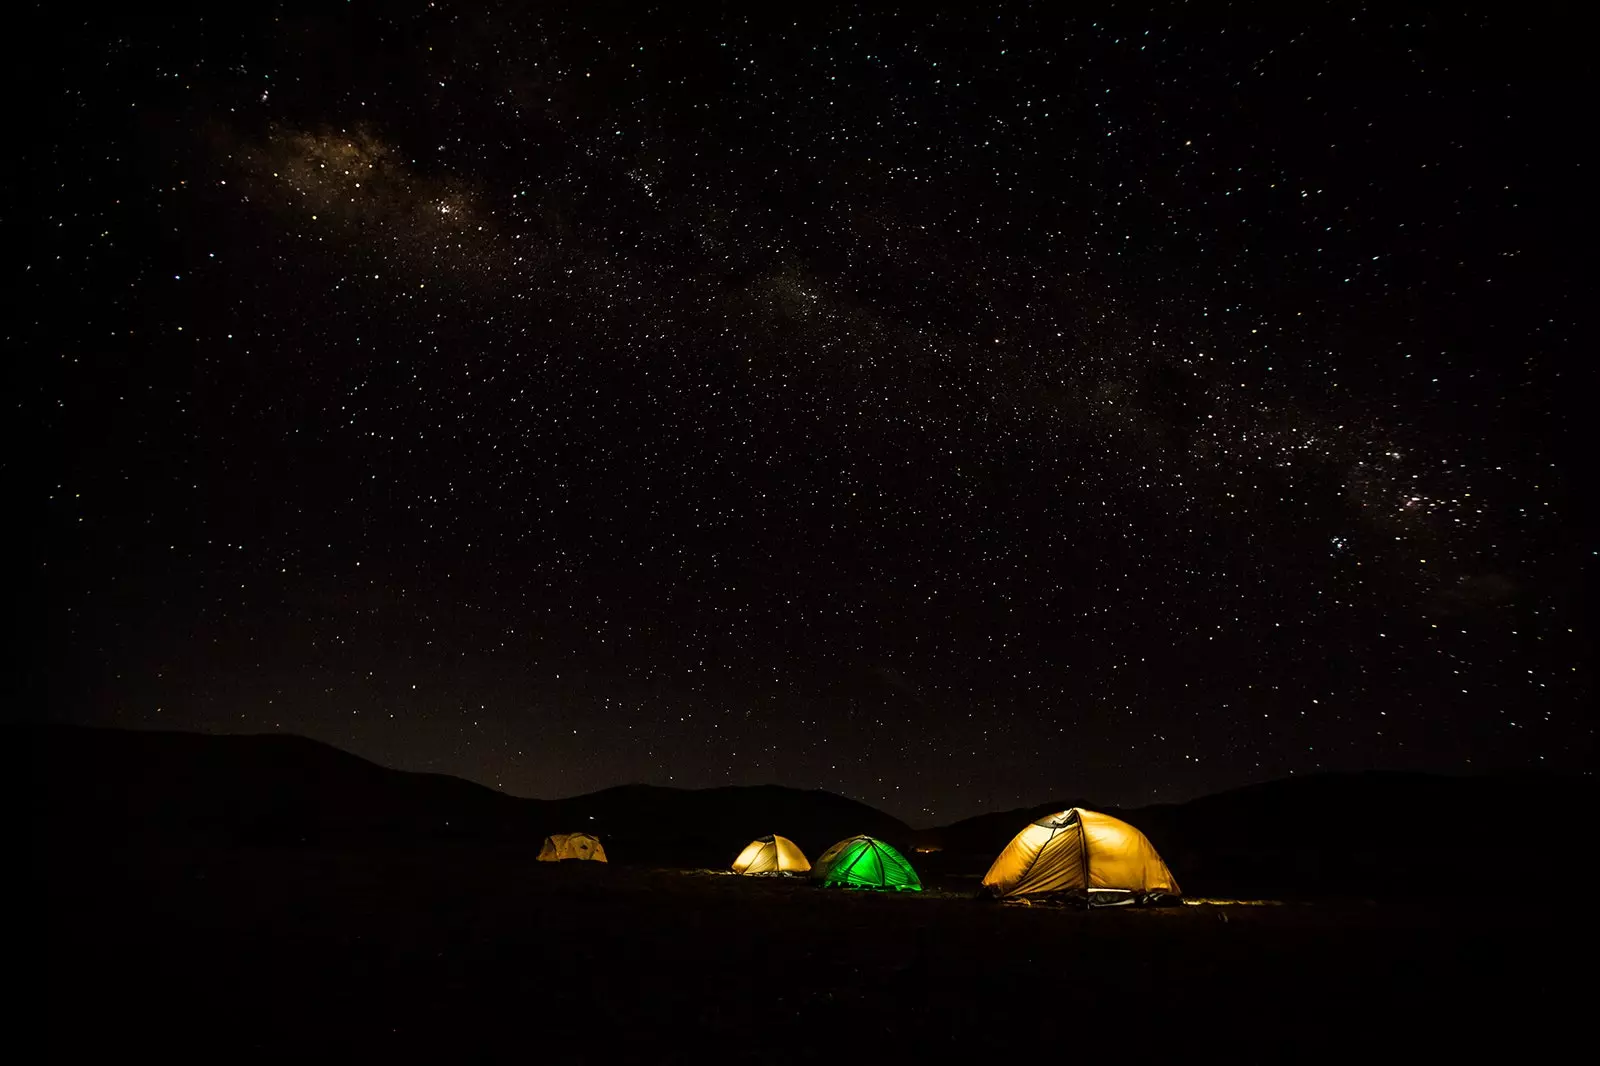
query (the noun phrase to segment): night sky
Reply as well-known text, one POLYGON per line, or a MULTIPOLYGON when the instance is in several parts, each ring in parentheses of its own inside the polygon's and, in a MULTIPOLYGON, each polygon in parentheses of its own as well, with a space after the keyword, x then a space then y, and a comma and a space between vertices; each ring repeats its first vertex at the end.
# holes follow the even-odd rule
POLYGON ((694 787, 771 782, 847 793, 920 825, 1062 796, 1132 806, 1319 770, 1588 768, 1592 743, 1578 402, 1592 387, 1578 268, 1592 211, 1585 57, 1570 24, 1515 5, 1425 18, 1370 4, 1258 18, 1237 7, 1024 5, 616 7, 405 2, 96 14, 52 4, 17 41, 27 127, 12 152, 13 395, 23 434, 12 467, 42 472, 30 565, 44 589, 49 717, 125 727, 306 734, 391 766, 456 774, 526 796, 556 797, 634 781, 694 787))

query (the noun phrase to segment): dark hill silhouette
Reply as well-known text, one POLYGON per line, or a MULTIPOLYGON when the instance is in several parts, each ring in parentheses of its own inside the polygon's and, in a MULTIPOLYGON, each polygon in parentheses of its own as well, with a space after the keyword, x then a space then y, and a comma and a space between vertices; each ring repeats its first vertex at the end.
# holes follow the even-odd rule
POLYGON ((919 840, 942 850, 929 864, 981 873, 1017 831, 1038 817, 1076 805, 1122 818, 1146 833, 1189 895, 1301 898, 1312 896, 1391 898, 1434 894, 1514 896, 1518 891, 1559 891, 1567 888, 1565 866, 1576 861, 1586 867, 1584 822, 1594 804, 1593 780, 1534 775, 1461 777, 1385 772, 1304 776, 1245 787, 1179 804, 1123 809, 1082 801, 1058 801, 1012 811, 981 815, 919 834, 919 840))
POLYGON ((858 833, 868 833, 905 848, 912 834, 905 823, 857 801, 819 790, 801 790, 771 785, 682 790, 643 785, 627 785, 547 804, 552 822, 597 832, 615 852, 662 865, 728 866, 749 840, 776 832, 788 837, 813 858, 837 840, 858 833))
POLYGON ((770 786, 689 790, 633 785, 552 801, 516 798, 458 778, 388 769, 314 740, 288 735, 216 735, 32 725, 9 731, 12 749, 27 752, 46 839, 55 845, 142 841, 202 845, 369 847, 445 840, 468 841, 535 850, 548 833, 584 830, 603 836, 611 862, 721 867, 729 864, 750 838, 781 831, 813 855, 842 837, 865 831, 904 846, 911 833, 903 823, 869 806, 829 793, 770 786))
POLYGON ((915 835, 914 848, 932 849, 943 854, 945 862, 961 865, 977 860, 992 860, 1021 828, 1040 817, 1075 806, 1111 813, 1115 811, 1083 801, 1058 801, 1022 808, 981 814, 941 827, 918 830, 915 835))
POLYGON ((1385 898, 1448 894, 1512 898, 1519 893, 1571 891, 1587 881, 1587 818, 1594 805, 1593 780, 1540 777, 1446 777, 1396 773, 1328 774, 1255 785, 1183 803, 1124 810, 1091 802, 1064 800, 980 816, 914 835, 905 824, 864 804, 825 792, 766 786, 684 790, 632 784, 559 801, 520 799, 457 778, 388 769, 315 741, 288 735, 230 736, 39 726, 7 729, 8 751, 25 751, 46 846, 78 848, 146 843, 204 846, 411 847, 452 840, 534 851, 548 833, 584 830, 600 834, 614 864, 725 868, 748 840, 777 831, 792 838, 813 858, 837 839, 865 831, 896 845, 939 848, 913 857, 924 875, 976 877, 1023 825, 1074 804, 1121 817, 1149 835, 1188 895, 1290 898, 1337 896, 1385 898))
POLYGON ((319 742, 293 735, 220 735, 47 726, 22 728, 45 818, 75 838, 160 839, 175 842, 264 845, 353 843, 443 836, 492 837, 531 831, 535 821, 518 801, 488 788, 449 776, 409 773, 386 768, 319 742))
POLYGON ((1461 777, 1385 772, 1300 777, 1242 788, 1181 804, 1151 807, 1121 815, 1147 833, 1187 891, 1193 894, 1299 896, 1314 894, 1375 898, 1444 894, 1510 901, 1525 893, 1563 894, 1578 887, 1573 870, 1589 867, 1586 824, 1595 805, 1593 779, 1529 775, 1461 777))

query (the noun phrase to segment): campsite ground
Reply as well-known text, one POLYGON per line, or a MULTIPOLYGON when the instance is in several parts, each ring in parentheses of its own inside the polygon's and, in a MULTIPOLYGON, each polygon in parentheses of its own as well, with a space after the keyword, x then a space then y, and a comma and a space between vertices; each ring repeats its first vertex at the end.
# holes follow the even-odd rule
POLYGON ((1061 1057, 1097 1052, 1226 1050, 1243 1059, 1322 1057, 1341 1047, 1487 1052, 1498 1038, 1516 1038, 1521 1055, 1564 1038, 1581 985, 1558 977, 1575 945, 1572 917, 1538 901, 1520 906, 1486 899, 1474 905, 1327 903, 1084 912, 974 902, 975 879, 951 876, 925 894, 888 896, 820 890, 803 883, 585 864, 539 865, 529 855, 463 848, 410 854, 275 850, 190 853, 149 849, 54 859, 48 870, 48 1018, 55 1054, 140 1048, 224 1062, 256 1054, 588 1062, 800 1061, 825 1052, 940 1058, 951 1052, 1061 1057))

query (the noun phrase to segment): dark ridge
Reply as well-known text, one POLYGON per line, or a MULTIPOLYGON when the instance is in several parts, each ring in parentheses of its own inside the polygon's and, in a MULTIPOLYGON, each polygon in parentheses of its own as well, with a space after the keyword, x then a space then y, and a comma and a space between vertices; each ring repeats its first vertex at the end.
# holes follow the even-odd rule
POLYGON ((52 846, 73 846, 142 841, 208 846, 377 847, 451 840, 536 850, 548 833, 582 830, 602 835, 613 863, 723 868, 755 837, 780 831, 813 855, 845 836, 866 832, 903 846, 911 837, 907 825, 869 806, 831 793, 770 786, 690 790, 633 784, 553 802, 518 798, 453 777, 391 770, 316 741, 292 735, 210 735, 49 725, 8 729, 12 749, 26 752, 45 839, 52 846))
POLYGON ((928 867, 982 872, 1014 834, 1038 817, 1074 806, 1101 811, 1134 824, 1154 843, 1187 895, 1290 898, 1324 897, 1395 898, 1420 894, 1479 895, 1487 891, 1560 890, 1575 841, 1587 839, 1581 821, 1594 806, 1594 780, 1533 774, 1463 777, 1391 772, 1310 775, 1249 786, 1183 803, 1123 809, 1076 799, 979 816, 917 834, 917 847, 939 849, 916 857, 928 867))
POLYGON ((599 833, 618 852, 635 861, 667 866, 727 867, 750 840, 773 833, 785 834, 812 858, 839 839, 862 832, 905 846, 913 834, 905 823, 858 801, 820 790, 802 790, 773 785, 686 790, 627 784, 580 797, 547 802, 552 820, 599 833))
POLYGON ((536 821, 519 801, 483 786, 445 775, 409 773, 386 768, 320 742, 293 735, 218 735, 54 726, 20 726, 21 748, 28 753, 35 794, 43 798, 42 811, 49 830, 80 841, 161 840, 178 843, 261 846, 398 842, 439 837, 497 837, 532 831, 536 821))
POLYGON ((1112 813, 1110 809, 1080 800, 1063 800, 1021 808, 981 814, 945 826, 918 830, 914 836, 914 849, 945 855, 947 859, 963 861, 985 858, 992 859, 1017 832, 1035 819, 1075 806, 1112 813))
POLYGON ((1250 786, 1180 804, 1150 807, 1122 814, 1150 837, 1187 891, 1193 894, 1390 898, 1429 895, 1490 897, 1507 901, 1527 893, 1562 894, 1573 890, 1574 865, 1588 869, 1586 822, 1595 802, 1594 779, 1534 774, 1462 777, 1388 772, 1315 775, 1250 786))
POLYGON ((1013 835, 1039 816, 1077 805, 1121 817, 1149 836, 1188 895, 1289 898, 1336 897, 1376 898, 1561 889, 1570 875, 1574 842, 1588 839, 1579 820, 1593 808, 1593 779, 1536 776, 1450 777, 1396 773, 1328 774, 1256 785, 1183 803, 1126 810, 1067 800, 970 818, 942 828, 913 832, 902 822, 859 802, 822 791, 763 786, 687 790, 633 784, 553 802, 515 798, 457 778, 391 770, 318 742, 289 735, 229 736, 44 726, 11 729, 12 749, 27 751, 46 847, 79 848, 162 843, 212 847, 410 848, 450 840, 533 851, 548 833, 581 830, 600 835, 614 864, 725 868, 750 839, 781 831, 814 858, 835 841, 860 832, 880 837, 908 853, 923 874, 974 882, 1013 835))

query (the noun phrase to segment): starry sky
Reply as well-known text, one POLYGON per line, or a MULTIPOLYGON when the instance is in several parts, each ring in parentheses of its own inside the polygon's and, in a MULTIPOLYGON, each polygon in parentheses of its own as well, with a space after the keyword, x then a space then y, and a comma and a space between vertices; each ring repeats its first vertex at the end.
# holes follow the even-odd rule
POLYGON ((1592 555, 1575 503, 1583 364, 1577 261, 1591 194, 1577 104, 1587 68, 1569 27, 1515 5, 1443 16, 1361 4, 1257 16, 1236 5, 478 5, 408 1, 123 12, 48 4, 18 59, 34 124, 13 143, 11 346, 26 468, 41 471, 31 563, 48 601, 39 670, 52 719, 132 727, 305 734, 395 767, 453 773, 525 796, 556 797, 634 781, 694 787, 768 782, 832 789, 924 825, 1064 795, 1132 806, 1319 770, 1587 769, 1593 751, 1584 584, 1592 555))

